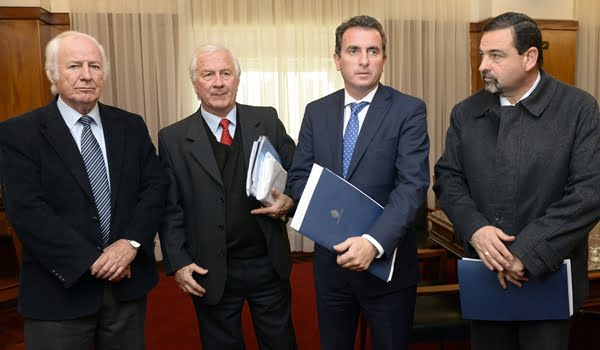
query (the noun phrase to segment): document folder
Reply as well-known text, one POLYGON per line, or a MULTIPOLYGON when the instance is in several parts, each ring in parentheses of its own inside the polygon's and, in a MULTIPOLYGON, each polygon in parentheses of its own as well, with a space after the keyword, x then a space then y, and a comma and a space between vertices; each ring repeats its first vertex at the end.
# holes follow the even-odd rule
MULTIPOLYGON (((329 170, 319 165, 314 164, 290 226, 318 244, 332 251, 334 246, 353 236, 360 236, 369 230, 383 211, 383 207, 353 185, 329 170)), ((396 250, 394 252, 373 261, 367 271, 387 282, 392 279, 396 250)))
POLYGON ((264 205, 271 205, 274 201, 270 189, 274 188, 279 192, 283 193, 285 189, 287 178, 287 173, 281 164, 281 160, 279 155, 266 136, 260 136, 258 140, 253 143, 247 175, 246 190, 248 196, 253 196, 264 205))
POLYGON ((480 259, 464 259, 458 261, 458 272, 462 313, 463 319, 499 321, 554 320, 569 319, 573 313, 571 269, 570 260, 565 260, 559 270, 543 278, 531 278, 520 287, 514 285, 507 281, 507 289, 503 289, 499 283, 496 272, 488 270, 480 259))

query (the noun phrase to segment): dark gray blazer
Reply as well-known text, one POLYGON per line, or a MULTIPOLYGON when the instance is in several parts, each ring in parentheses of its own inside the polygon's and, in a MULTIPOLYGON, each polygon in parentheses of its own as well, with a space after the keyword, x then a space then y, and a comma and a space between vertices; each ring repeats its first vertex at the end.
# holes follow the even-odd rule
MULTIPOLYGON (((208 134, 203 126, 201 112, 199 110, 190 116, 161 130, 159 134, 159 152, 161 160, 171 181, 168 197, 166 214, 160 232, 160 236, 166 273, 172 274, 181 268, 193 262, 210 271, 206 276, 196 276, 197 280, 208 291, 200 301, 207 304, 217 304, 221 298, 224 289, 226 277, 226 254, 224 184, 208 137, 215 137, 208 134)), ((280 155, 285 170, 290 168, 295 147, 293 140, 288 136, 273 107, 259 107, 237 104, 237 122, 241 125, 245 164, 244 171, 247 169, 253 141, 262 135, 267 135, 280 155)), ((272 259, 274 268, 283 280, 289 278, 291 267, 289 242, 284 222, 263 216, 257 216, 258 222, 265 236, 269 255, 272 259)))
POLYGON ((530 96, 513 107, 500 107, 499 97, 483 90, 457 104, 453 110, 446 140, 445 152, 435 167, 436 181, 434 188, 442 208, 454 225, 456 235, 463 241, 468 256, 476 256, 475 252, 468 242, 473 233, 483 226, 492 225, 517 238, 508 249, 523 262, 530 275, 541 276, 558 269, 563 260, 569 257, 572 261, 574 296, 574 306, 578 308, 588 294, 587 265, 587 234, 600 217, 600 114, 597 102, 586 92, 558 81, 542 71, 540 83, 530 96))

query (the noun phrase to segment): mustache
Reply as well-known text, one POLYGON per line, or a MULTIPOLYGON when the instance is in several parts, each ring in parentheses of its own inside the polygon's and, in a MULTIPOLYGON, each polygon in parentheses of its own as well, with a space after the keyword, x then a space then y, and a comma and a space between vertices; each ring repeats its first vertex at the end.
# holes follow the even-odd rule
POLYGON ((497 81, 497 77, 490 71, 486 70, 481 73, 482 80, 483 79, 491 79, 495 81, 497 81))

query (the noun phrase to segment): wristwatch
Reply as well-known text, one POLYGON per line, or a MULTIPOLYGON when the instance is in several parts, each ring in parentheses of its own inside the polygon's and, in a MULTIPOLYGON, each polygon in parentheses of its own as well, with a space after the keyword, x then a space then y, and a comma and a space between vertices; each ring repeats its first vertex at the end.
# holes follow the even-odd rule
POLYGON ((134 240, 130 240, 128 241, 131 246, 137 251, 140 248, 141 244, 134 240))

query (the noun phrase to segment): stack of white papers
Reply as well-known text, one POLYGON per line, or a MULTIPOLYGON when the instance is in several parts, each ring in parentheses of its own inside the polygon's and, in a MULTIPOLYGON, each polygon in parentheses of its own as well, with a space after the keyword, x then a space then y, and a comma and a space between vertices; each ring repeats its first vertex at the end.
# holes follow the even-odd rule
POLYGON ((271 193, 272 188, 281 193, 283 193, 285 189, 287 178, 287 173, 282 166, 280 156, 272 145, 267 137, 263 135, 258 138, 253 144, 248 169, 246 185, 246 191, 248 196, 253 196, 264 205, 270 205, 274 203, 274 199, 271 193))

